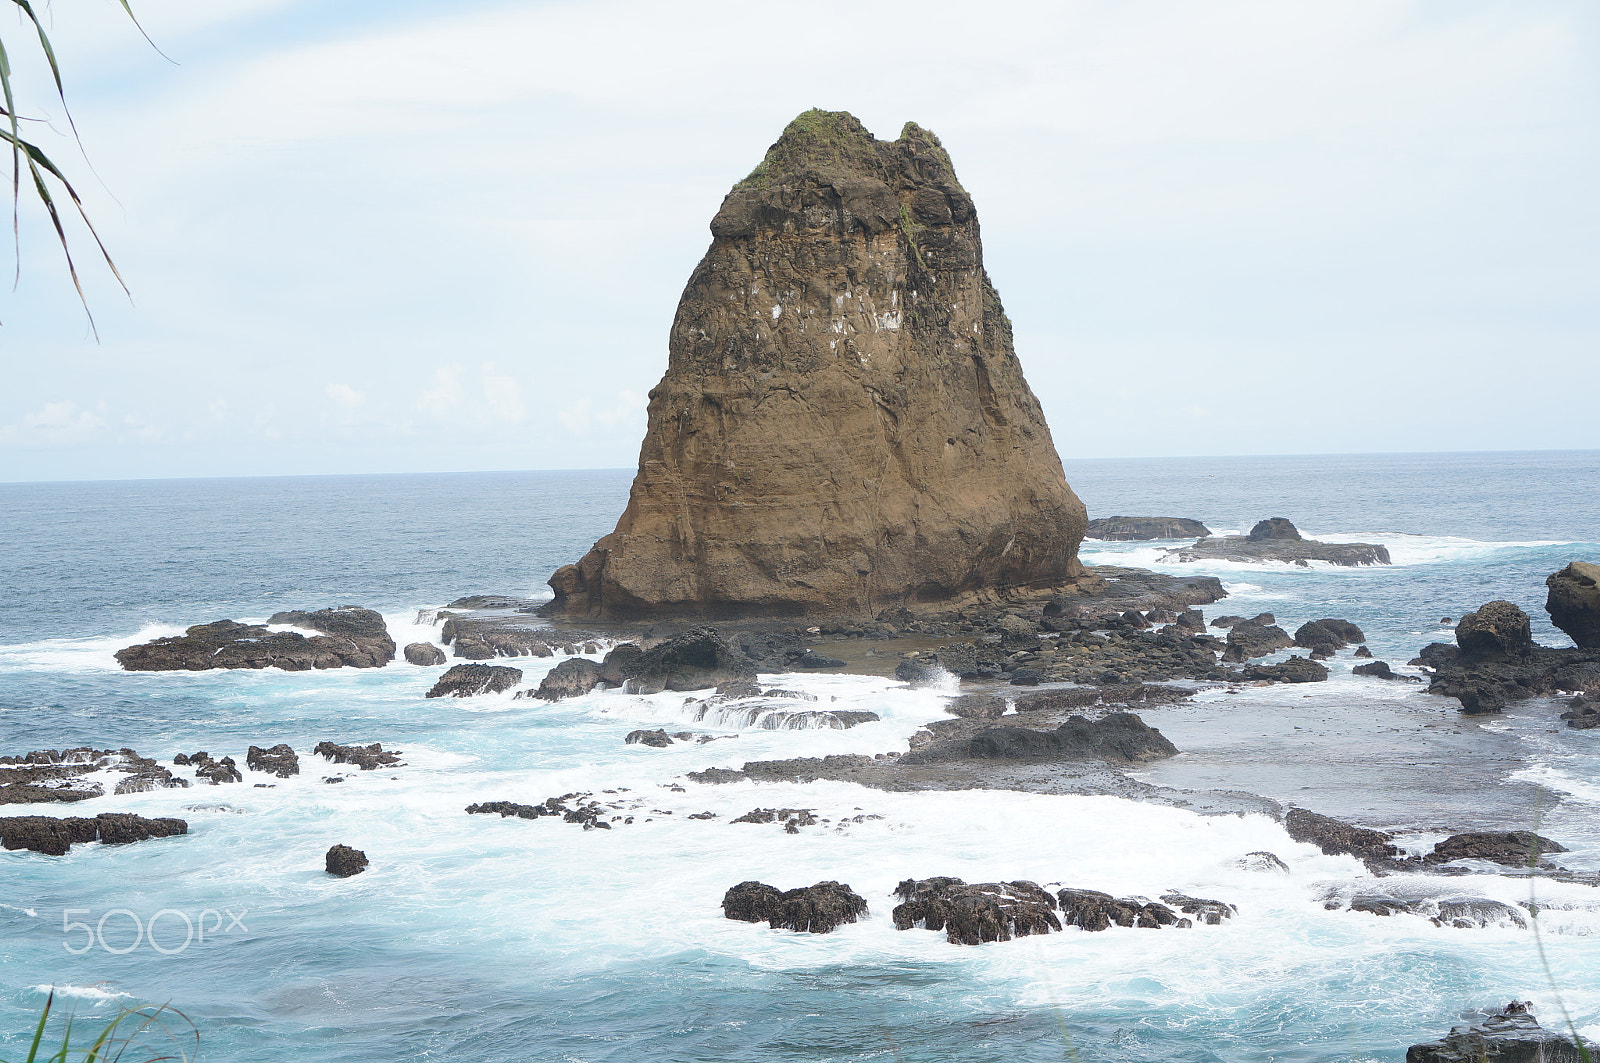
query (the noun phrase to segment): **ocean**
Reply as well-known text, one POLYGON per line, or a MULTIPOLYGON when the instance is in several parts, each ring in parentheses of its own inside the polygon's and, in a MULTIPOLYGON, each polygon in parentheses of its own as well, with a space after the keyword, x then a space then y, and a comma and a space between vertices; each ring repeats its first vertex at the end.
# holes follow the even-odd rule
MULTIPOLYGON (((1534 927, 1440 928, 1422 917, 1325 910, 1324 895, 1376 884, 1358 862, 1296 843, 1268 816, 1216 816, 1113 798, 992 792, 890 793, 839 783, 698 785, 686 772, 758 759, 901 750, 924 723, 942 717, 946 694, 860 674, 783 675, 772 682, 882 717, 853 729, 770 730, 696 721, 686 695, 601 692, 554 704, 502 696, 424 700, 442 666, 301 672, 123 673, 116 649, 221 617, 259 622, 278 610, 358 604, 382 611, 398 644, 438 637, 417 615, 465 594, 547 595, 544 580, 611 528, 626 499, 629 471, 0 484, 7 547, 0 558, 0 755, 74 746, 130 747, 161 760, 202 749, 243 762, 246 746, 287 742, 300 753, 302 775, 99 798, 82 805, 5 806, 4 815, 121 812, 185 817, 188 835, 125 846, 77 845, 65 856, 0 851, 0 1059, 19 1058, 51 986, 86 1025, 132 1006, 169 1004, 197 1029, 202 1061, 969 1061, 1401 1061, 1407 1045, 1442 1035, 1466 1009, 1532 999, 1542 1021, 1600 1039, 1600 892, 1589 886, 1481 875, 1449 880, 1457 891, 1540 907, 1534 927), (1238 918, 1219 926, 1062 933, 967 948, 890 921, 895 883, 936 874, 983 881, 1023 879, 1151 897, 1173 890, 1237 904, 1238 918), (822 936, 722 919, 723 891, 749 878, 786 888, 839 879, 869 901, 867 919, 822 936), (614 830, 464 813, 467 804, 494 799, 530 803, 581 791, 621 806, 614 830), (403 750, 405 766, 365 772, 310 756, 323 739, 403 750), (812 808, 820 822, 799 832, 729 821, 754 808, 812 808), (622 743, 635 727, 712 732, 717 740, 655 749, 622 743), (344 881, 324 874, 323 853, 335 842, 366 851, 370 870, 344 881), (1288 874, 1241 870, 1235 859, 1263 849, 1281 857, 1288 874)), ((1503 597, 1529 612, 1537 641, 1568 646, 1543 612, 1544 577, 1574 559, 1600 560, 1600 451, 1067 461, 1068 478, 1093 515, 1193 516, 1221 534, 1285 515, 1309 538, 1386 543, 1395 565, 1356 569, 1159 561, 1164 544, 1085 542, 1084 560, 1218 575, 1231 593, 1205 614, 1273 612, 1285 628, 1327 615, 1353 621, 1397 671, 1464 612, 1503 597)), ((1600 871, 1600 732, 1565 730, 1549 699, 1470 719, 1413 685, 1352 676, 1346 652, 1325 684, 1204 691, 1191 703, 1142 713, 1184 752, 1133 774, 1164 786, 1244 789, 1375 827, 1423 828, 1404 843, 1421 849, 1455 829, 1535 829, 1566 844, 1565 867, 1600 871)), ((529 687, 557 660, 516 658, 529 687)))

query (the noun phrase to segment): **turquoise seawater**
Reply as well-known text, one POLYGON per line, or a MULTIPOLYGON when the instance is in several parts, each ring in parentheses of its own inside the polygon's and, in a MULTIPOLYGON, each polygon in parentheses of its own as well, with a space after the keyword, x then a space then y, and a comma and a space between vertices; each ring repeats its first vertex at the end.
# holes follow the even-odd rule
MULTIPOLYGON (((376 671, 127 674, 114 665, 115 649, 203 621, 350 603, 384 611, 399 643, 437 636, 416 614, 468 593, 542 594, 545 577, 612 527, 631 476, 609 471, 0 485, 8 547, 0 557, 0 755, 87 744, 158 756, 289 743, 302 753, 302 776, 96 799, 82 806, 6 806, 6 815, 130 811, 187 818, 188 836, 120 847, 78 846, 65 857, 0 851, 0 1058, 13 1058, 51 985, 88 1021, 126 1006, 170 1003, 200 1030, 202 1060, 741 1061, 1400 1061, 1406 1045, 1444 1033, 1463 1009, 1527 997, 1549 1025, 1564 1007, 1579 1028, 1600 1036, 1600 890, 1538 883, 1539 934, 1507 926, 1465 930, 1322 908, 1325 892, 1370 882, 1358 863, 1295 844, 1267 817, 1208 816, 1121 800, 998 792, 884 793, 842 784, 695 786, 686 771, 772 757, 901 749, 922 723, 942 716, 943 695, 861 676, 785 676, 774 681, 883 719, 855 729, 776 731, 694 721, 684 696, 601 693, 552 706, 503 696, 439 701, 421 697, 441 669, 395 664, 376 671), (966 949, 889 921, 894 883, 938 873, 980 881, 1021 878, 1151 897, 1172 889, 1237 903, 1235 922, 1183 931, 1072 932, 966 949), (869 900, 869 919, 824 937, 777 932, 720 918, 722 892, 752 877, 785 888, 838 878, 869 900), (463 813, 475 800, 533 800, 595 791, 635 820, 608 831, 463 813), (321 739, 403 749, 405 767, 363 773, 308 756, 321 739), (797 833, 729 820, 755 807, 809 807, 828 821, 797 833), (708 731, 724 738, 661 750, 622 744, 638 726, 708 731), (371 870, 347 881, 324 875, 321 855, 336 841, 367 851, 371 870), (1285 859, 1288 876, 1242 871, 1233 858, 1263 848, 1285 859)), ((1285 515, 1311 537, 1386 542, 1397 564, 1367 569, 1220 564, 1172 568, 1219 575, 1233 594, 1206 613, 1273 611, 1285 626, 1332 615, 1359 623, 1375 653, 1398 665, 1450 631, 1438 623, 1496 597, 1522 604, 1544 643, 1567 644, 1543 615, 1544 576, 1573 559, 1600 560, 1600 452, 1067 462, 1068 478, 1094 514, 1194 516, 1221 533, 1285 515)), ((1414 763, 1415 784, 1460 789, 1456 809, 1531 792, 1528 823, 1568 844, 1567 867, 1600 869, 1600 732, 1564 732, 1547 702, 1464 723, 1452 702, 1350 675, 1343 657, 1328 684, 1206 695, 1172 722, 1196 748, 1223 731, 1245 744, 1293 746, 1315 721, 1348 712, 1376 757, 1403 755, 1416 728, 1437 722, 1471 759, 1414 763)), ((1160 544, 1088 544, 1087 561, 1159 566, 1160 544)), ((1475 875, 1449 885, 1514 903, 1530 900, 1528 882, 1475 875)), ((1277 795, 1322 783, 1314 760, 1259 781, 1277 795)), ((1384 808, 1400 807, 1411 781, 1402 770, 1384 781, 1384 808)), ((555 661, 519 659, 529 686, 555 661)))

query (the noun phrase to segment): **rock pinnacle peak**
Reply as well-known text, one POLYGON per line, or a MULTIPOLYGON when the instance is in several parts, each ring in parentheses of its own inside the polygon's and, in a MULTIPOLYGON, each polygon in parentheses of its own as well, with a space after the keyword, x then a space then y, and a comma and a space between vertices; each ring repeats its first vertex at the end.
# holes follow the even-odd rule
POLYGON ((1044 596, 1082 575, 1076 552, 1085 528, 1085 510, 1066 482, 1043 417, 1013 351, 1010 323, 984 269, 976 211, 937 136, 910 122, 896 141, 879 141, 849 113, 809 110, 791 121, 753 172, 733 187, 710 224, 714 242, 686 285, 670 334, 668 370, 650 396, 648 426, 629 503, 614 532, 549 580, 556 596, 546 614, 592 619, 872 616, 886 610, 949 609, 974 600, 1044 596))

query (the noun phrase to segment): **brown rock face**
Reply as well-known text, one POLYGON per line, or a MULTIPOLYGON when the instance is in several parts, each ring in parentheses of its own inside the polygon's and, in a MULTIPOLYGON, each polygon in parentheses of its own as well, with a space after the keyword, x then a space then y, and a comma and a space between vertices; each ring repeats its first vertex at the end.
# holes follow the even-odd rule
POLYGON ((878 142, 848 113, 808 111, 790 124, 754 172, 733 188, 710 225, 715 241, 689 280, 672 327, 667 372, 651 395, 638 475, 620 523, 581 560, 554 573, 549 615, 619 619, 675 615, 716 618, 875 614, 885 608, 942 606, 985 595, 1031 596, 1081 575, 1076 553, 1087 523, 1084 507, 1068 486, 1042 414, 1013 351, 1010 324, 984 270, 975 210, 937 137, 909 122, 896 142, 878 142))
POLYGON ((1600 648, 1600 565, 1575 561, 1546 580, 1549 590, 1546 607, 1553 624, 1573 639, 1576 645, 1583 648, 1600 648))

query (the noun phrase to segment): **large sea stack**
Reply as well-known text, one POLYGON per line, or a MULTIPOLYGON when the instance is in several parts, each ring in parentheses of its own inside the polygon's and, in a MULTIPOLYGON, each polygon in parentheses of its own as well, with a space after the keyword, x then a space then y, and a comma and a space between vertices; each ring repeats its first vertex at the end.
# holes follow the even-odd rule
POLYGON ((613 533, 549 579, 556 596, 546 615, 599 619, 853 616, 1046 594, 1082 574, 1076 551, 1086 529, 1085 509, 1066 482, 1049 430, 1013 351, 1011 325, 984 269, 976 211, 937 136, 909 122, 894 142, 879 142, 849 113, 812 110, 792 121, 758 167, 732 189, 711 223, 713 243, 687 283, 672 326, 667 373, 650 395, 648 424, 630 500, 613 533))

